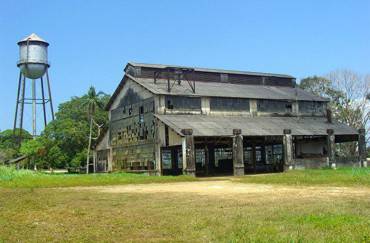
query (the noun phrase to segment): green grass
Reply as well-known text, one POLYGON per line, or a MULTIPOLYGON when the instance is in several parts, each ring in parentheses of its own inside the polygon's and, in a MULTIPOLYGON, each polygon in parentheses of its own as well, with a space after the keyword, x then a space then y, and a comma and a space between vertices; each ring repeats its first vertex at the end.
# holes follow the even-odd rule
POLYGON ((183 181, 193 181, 197 179, 189 176, 149 176, 140 174, 124 173, 113 173, 91 174, 50 174, 25 170, 17 170, 12 167, 6 167, 0 166, 0 187, 7 188, 38 188, 61 187, 86 186, 115 185, 132 184, 161 183, 183 181))
POLYGON ((267 174, 258 175, 254 176, 246 176, 237 178, 238 181, 245 183, 252 183, 275 184, 291 185, 302 186, 315 186, 319 185, 326 186, 370 186, 370 168, 340 168, 336 170, 330 169, 321 169, 299 170, 294 170, 283 173, 267 174))
POLYGON ((180 187, 178 192, 160 192, 152 193, 133 192, 112 193, 93 189, 63 188, 32 188, 0 189, 0 242, 148 242, 370 242, 370 194, 368 190, 365 194, 328 195, 308 190, 304 186, 300 193, 274 190, 246 194, 214 195, 205 195, 194 193, 182 193, 180 187))
MULTIPOLYGON (((87 175, 83 174, 48 174, 40 172, 36 172, 27 170, 16 170, 16 168, 0 166, 0 187, 9 188, 30 188, 53 187, 91 186, 108 185, 132 184, 155 183, 161 183, 181 181, 195 181, 200 179, 187 176, 150 176, 128 173, 115 173, 91 174, 87 175)), ((235 178, 231 177, 229 179, 244 183, 281 184, 286 185, 309 186, 315 185, 330 186, 370 186, 370 168, 341 168, 336 170, 330 169, 300 170, 295 170, 283 173, 267 174, 239 177, 235 178)), ((205 178, 208 180, 213 178, 205 178)))
MULTIPOLYGON (((167 176, 159 177, 121 173, 80 175, 67 174, 63 175, 38 173, 22 170, 18 171, 13 168, 0 167, 0 242, 144 242, 323 242, 370 242, 370 169, 352 169, 291 171, 286 173, 229 178, 236 189, 242 185, 238 182, 270 184, 270 186, 251 185, 262 189, 246 193, 206 194, 182 191, 182 186, 175 191, 158 190, 154 192, 147 192, 131 190, 123 192, 92 188, 87 189, 74 186, 87 186, 129 184, 162 183, 179 181, 210 180, 214 179, 197 179, 185 176, 175 177, 167 176), (325 186, 344 186, 352 188, 334 190, 325 186)), ((197 187, 197 181, 189 187, 197 187)))

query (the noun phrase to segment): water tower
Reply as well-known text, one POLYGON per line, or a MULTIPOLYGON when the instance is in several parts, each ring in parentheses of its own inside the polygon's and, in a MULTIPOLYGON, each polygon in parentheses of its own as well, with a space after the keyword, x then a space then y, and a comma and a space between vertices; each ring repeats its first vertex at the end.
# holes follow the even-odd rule
POLYGON ((46 126, 47 122, 47 105, 49 102, 52 120, 54 120, 54 115, 51 94, 50 82, 48 73, 48 69, 50 66, 48 62, 48 49, 49 43, 42 39, 34 33, 18 42, 19 48, 19 60, 17 64, 20 70, 17 95, 14 123, 14 134, 19 127, 19 133, 15 134, 21 141, 22 135, 24 112, 25 105, 32 105, 32 134, 35 139, 37 132, 36 122, 37 120, 37 106, 40 105, 42 106, 44 125, 46 126), (30 79, 31 83, 31 97, 25 97, 27 84, 29 83, 27 79, 30 79), (47 86, 47 92, 48 96, 46 98, 44 87, 47 86), (46 85, 44 82, 44 76, 46 76, 46 85), (38 87, 42 88, 37 92, 36 88, 38 87))

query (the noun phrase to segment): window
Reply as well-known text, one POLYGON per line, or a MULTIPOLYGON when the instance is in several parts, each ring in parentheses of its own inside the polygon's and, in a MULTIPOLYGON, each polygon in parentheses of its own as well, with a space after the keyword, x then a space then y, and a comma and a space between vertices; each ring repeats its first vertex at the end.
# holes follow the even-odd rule
POLYGON ((210 99, 210 109, 216 111, 245 111, 249 112, 250 108, 249 107, 249 99, 235 98, 214 97, 210 99))
POLYGON ((272 100, 258 100, 257 103, 257 107, 258 111, 263 112, 283 113, 288 113, 292 112, 292 102, 288 101, 272 100))
POLYGON ((275 144, 277 145, 273 145, 273 159, 275 163, 278 163, 282 161, 283 157, 283 148, 282 144, 275 144))
POLYGON ((244 148, 244 163, 248 164, 252 164, 252 147, 248 147, 244 148))
POLYGON ((324 104, 323 102, 311 101, 299 101, 299 111, 302 113, 323 113, 324 111, 324 104))
POLYGON ((256 159, 256 163, 261 163, 263 162, 262 151, 262 146, 255 146, 255 153, 256 159))
POLYGON ((205 153, 204 149, 196 149, 195 152, 195 157, 196 163, 202 166, 206 165, 205 164, 205 153))
POLYGON ((232 160, 232 149, 228 148, 215 148, 215 166, 219 168, 223 161, 228 160, 232 160))
POLYGON ((166 108, 169 109, 188 110, 200 110, 201 108, 201 99, 198 97, 192 97, 174 96, 166 96, 165 100, 166 108))
POLYGON ((273 146, 271 145, 266 145, 265 148, 265 158, 266 164, 272 164, 274 163, 273 152, 273 146))
POLYGON ((178 168, 181 169, 183 168, 182 152, 182 151, 181 147, 180 149, 177 150, 177 158, 178 168))
POLYGON ((172 169, 172 163, 171 150, 162 150, 162 168, 165 169, 172 169))

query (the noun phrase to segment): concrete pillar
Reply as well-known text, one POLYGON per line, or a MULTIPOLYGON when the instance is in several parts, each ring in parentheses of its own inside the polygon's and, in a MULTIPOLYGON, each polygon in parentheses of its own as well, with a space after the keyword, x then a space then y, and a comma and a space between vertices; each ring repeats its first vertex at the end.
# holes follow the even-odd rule
POLYGON ((365 133, 365 129, 363 128, 358 130, 359 135, 358 138, 358 146, 359 156, 360 166, 363 167, 367 167, 366 154, 366 146, 365 133))
POLYGON ((108 172, 112 172, 113 170, 113 148, 110 147, 109 150, 107 157, 107 161, 108 165, 107 164, 108 169, 107 167, 108 172))
POLYGON ((202 97, 201 100, 201 110, 202 114, 208 115, 210 112, 210 98, 208 97, 202 97))
POLYGON ((284 156, 284 171, 293 169, 294 168, 293 153, 293 143, 292 139, 291 130, 289 129, 284 129, 283 132, 283 138, 284 156))
POLYGON ((232 145, 233 151, 233 166, 234 176, 240 176, 244 175, 244 169, 243 150, 243 137, 241 133, 242 132, 241 129, 233 129, 233 147, 232 145))
POLYGON ((182 144, 183 148, 183 153, 185 150, 185 154, 183 154, 183 161, 185 162, 183 168, 183 174, 194 176, 195 176, 196 169, 195 164, 195 148, 194 143, 193 130, 191 129, 182 129, 181 133, 185 136, 184 143, 182 144))
POLYGON ((332 129, 327 129, 327 139, 328 157, 329 165, 331 168, 335 168, 336 167, 335 154, 335 137, 334 130, 332 129))
POLYGON ((252 117, 256 117, 258 115, 257 100, 255 99, 250 99, 250 112, 252 117))

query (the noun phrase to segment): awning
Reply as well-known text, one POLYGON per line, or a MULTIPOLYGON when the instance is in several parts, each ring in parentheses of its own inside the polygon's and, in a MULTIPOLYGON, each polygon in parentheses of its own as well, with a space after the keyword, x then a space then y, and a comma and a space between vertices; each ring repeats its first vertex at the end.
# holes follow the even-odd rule
POLYGON ((158 115, 157 113, 156 117, 171 128, 178 134, 183 135, 181 132, 182 129, 193 129, 193 136, 232 136, 233 129, 241 129, 244 136, 276 136, 283 135, 283 129, 290 129, 293 135, 312 136, 323 135, 327 135, 327 129, 333 129, 335 135, 358 135, 357 130, 347 125, 335 122, 329 124, 326 119, 322 117, 318 118, 308 117, 258 117, 236 116, 223 116, 201 115, 158 115))

